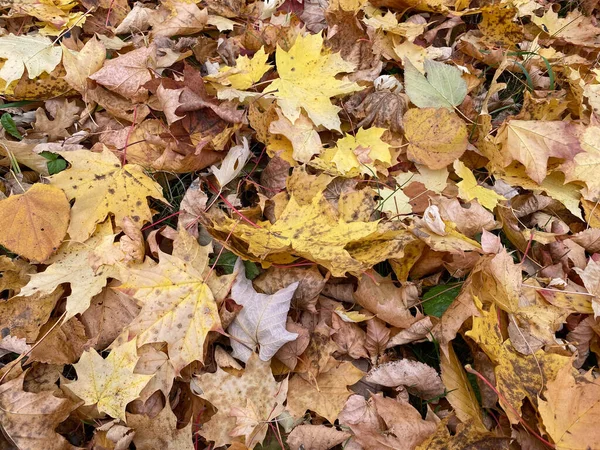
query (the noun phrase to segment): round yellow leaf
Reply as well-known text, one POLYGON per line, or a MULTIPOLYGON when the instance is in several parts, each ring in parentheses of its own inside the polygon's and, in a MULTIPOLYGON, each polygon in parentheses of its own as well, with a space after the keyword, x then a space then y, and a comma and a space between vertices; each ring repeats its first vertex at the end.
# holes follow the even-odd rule
POLYGON ((11 251, 32 261, 43 262, 59 247, 66 233, 69 222, 70 205, 62 189, 49 185, 35 184, 26 193, 12 196, 0 202, 0 209, 2 213, 0 220, 0 243, 11 251))
POLYGON ((405 135, 409 143, 407 151, 408 158, 414 162, 425 165, 432 170, 442 169, 460 157, 467 150, 468 134, 465 123, 453 112, 445 108, 424 108, 422 109, 409 109, 404 116, 405 135))

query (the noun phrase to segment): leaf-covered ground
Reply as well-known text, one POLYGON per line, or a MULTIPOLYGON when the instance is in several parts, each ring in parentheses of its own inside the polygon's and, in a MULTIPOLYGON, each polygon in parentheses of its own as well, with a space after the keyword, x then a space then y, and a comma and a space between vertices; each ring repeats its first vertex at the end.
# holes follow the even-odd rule
POLYGON ((511 0, 150 0, 17 0, 0 3, 0 422, 0 449, 47 450, 337 449, 358 450, 600 449, 600 322, 600 67, 600 8, 597 1, 511 0))

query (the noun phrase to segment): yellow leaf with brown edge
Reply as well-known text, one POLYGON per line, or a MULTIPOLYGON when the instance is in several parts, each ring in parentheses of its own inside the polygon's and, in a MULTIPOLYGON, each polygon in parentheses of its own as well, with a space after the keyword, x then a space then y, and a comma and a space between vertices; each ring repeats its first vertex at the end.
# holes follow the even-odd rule
MULTIPOLYGON (((522 402, 526 398, 536 407, 538 393, 543 389, 547 380, 553 380, 561 369, 566 365, 572 365, 570 357, 539 350, 532 355, 522 355, 515 350, 509 340, 504 340, 499 327, 496 306, 492 305, 489 312, 481 311, 482 316, 473 318, 473 328, 465 334, 475 341, 491 360, 495 366, 496 386, 501 395, 499 401, 511 423, 515 424, 519 422, 521 411, 522 402)), ((475 297, 476 302, 480 301, 475 297)))
POLYGON ((66 234, 69 221, 69 215, 70 205, 63 191, 57 187, 36 183, 26 193, 11 196, 4 200, 0 200, 0 209, 3 213, 0 217, 0 243, 9 250, 35 262, 44 262, 57 250, 66 234))
MULTIPOLYGON (((26 73, 19 80, 6 85, 5 81, 0 79, 0 93, 5 99, 10 101, 27 100, 34 100, 36 101, 50 99, 62 96, 67 96, 74 92, 64 78, 66 71, 60 63, 54 70, 49 73, 44 72, 34 79, 30 79, 26 73)), ((0 63, 1 68, 3 63, 0 63)))
POLYGON ((538 409, 547 433, 555 443, 558 450, 580 450, 600 448, 600 429, 597 425, 600 420, 600 382, 589 372, 583 375, 574 376, 577 372, 568 364, 560 370, 555 379, 549 381, 543 395, 538 398, 538 409))
POLYGON ((211 331, 219 329, 221 325, 216 301, 222 301, 227 294, 232 283, 234 275, 218 277, 215 271, 210 270, 209 255, 212 251, 212 245, 201 247, 195 238, 185 231, 180 231, 174 241, 172 255, 160 251, 158 264, 148 257, 144 263, 133 266, 127 271, 127 281, 117 288, 131 295, 142 303, 142 310, 128 328, 130 335, 137 335, 137 343, 140 347, 147 343, 164 342, 168 344, 170 361, 177 373, 193 361, 203 361, 206 335, 211 331))
POLYGON ((416 163, 424 165, 433 170, 442 169, 457 159, 466 151, 468 142, 468 133, 465 123, 453 112, 445 108, 424 108, 420 109, 409 109, 404 116, 405 135, 408 142, 407 155, 409 159, 416 163))
POLYGON ((93 349, 84 352, 78 363, 74 364, 78 379, 66 385, 67 389, 83 400, 85 406, 97 405, 98 411, 105 413, 114 418, 126 421, 125 409, 128 403, 136 399, 143 388, 154 375, 148 375, 134 374, 134 369, 138 360, 135 339, 113 349, 105 360, 93 349))
POLYGON ((52 185, 62 188, 69 200, 76 200, 71 212, 71 220, 68 231, 72 241, 84 242, 93 232, 97 224, 105 220, 109 214, 113 214, 117 227, 122 227, 124 218, 128 215, 138 227, 151 220, 152 215, 148 205, 147 196, 165 202, 160 185, 144 173, 143 167, 133 164, 122 165, 118 158, 105 147, 101 154, 85 150, 68 151, 58 153, 71 163, 71 167, 51 177, 50 180, 52 185))
POLYGON ((342 362, 338 366, 318 375, 315 380, 308 381, 298 374, 292 377, 289 383, 288 393, 287 408, 294 417, 302 417, 307 410, 312 410, 333 424, 342 410, 347 399, 353 393, 346 388, 356 383, 363 377, 364 373, 349 362, 342 362))

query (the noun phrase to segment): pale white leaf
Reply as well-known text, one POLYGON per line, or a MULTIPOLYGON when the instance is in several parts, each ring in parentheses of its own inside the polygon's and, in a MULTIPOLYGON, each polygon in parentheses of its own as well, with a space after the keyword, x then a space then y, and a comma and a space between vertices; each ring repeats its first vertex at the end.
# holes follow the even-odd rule
POLYGON ((221 163, 220 168, 215 165, 211 165, 210 169, 217 179, 221 187, 223 187, 235 178, 243 168, 250 157, 251 154, 247 140, 244 136, 242 145, 238 145, 231 148, 226 156, 221 163))
POLYGON ((244 266, 242 260, 238 258, 234 270, 238 274, 232 287, 231 294, 232 299, 243 308, 228 328, 228 332, 232 337, 231 342, 234 357, 246 362, 257 347, 259 348, 259 356, 262 361, 269 361, 285 343, 295 340, 299 334, 287 332, 286 321, 292 297, 299 283, 295 282, 271 295, 258 293, 254 290, 251 280, 246 278, 244 266))
POLYGON ((60 46, 54 46, 52 40, 46 37, 40 36, 28 36, 30 35, 16 36, 11 34, 0 37, 0 58, 7 59, 0 70, 0 79, 4 80, 7 87, 12 82, 21 78, 26 67, 29 79, 34 79, 44 72, 51 73, 61 61, 62 55, 62 50, 60 46))
POLYGON ((423 398, 428 399, 441 395, 444 391, 444 386, 439 375, 435 369, 421 362, 405 359, 382 364, 372 369, 367 375, 365 381, 388 387, 404 386, 408 389, 418 392, 423 398))

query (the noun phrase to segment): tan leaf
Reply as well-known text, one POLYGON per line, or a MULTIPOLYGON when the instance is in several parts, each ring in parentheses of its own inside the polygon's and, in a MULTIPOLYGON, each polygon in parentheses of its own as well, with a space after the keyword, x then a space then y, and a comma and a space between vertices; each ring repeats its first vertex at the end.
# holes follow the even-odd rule
POLYGON ((132 322, 134 318, 138 315, 140 308, 135 300, 128 295, 113 288, 121 283, 116 282, 112 282, 97 295, 92 298, 89 308, 81 315, 81 320, 86 329, 86 333, 93 342, 92 346, 99 351, 104 349, 117 338, 124 328, 132 322))
POLYGON ((106 61, 101 69, 89 76, 89 78, 104 86, 108 89, 134 102, 142 102, 147 99, 148 90, 142 86, 151 80, 157 67, 156 62, 156 45, 151 45, 148 47, 142 47, 112 59, 106 61))
POLYGON ((173 255, 159 251, 159 264, 148 257, 144 263, 132 267, 128 272, 128 280, 119 289, 130 294, 142 303, 142 309, 139 315, 129 326, 129 332, 137 336, 138 347, 147 343, 164 342, 168 343, 170 360, 177 373, 193 361, 202 361, 204 356, 204 344, 207 334, 221 326, 216 301, 222 300, 227 293, 232 282, 232 276, 219 277, 208 265, 208 256, 212 251, 212 245, 201 247, 195 238, 182 229, 173 242, 173 255))
MULTIPOLYGON (((39 107, 36 111, 36 121, 34 125, 34 130, 36 134, 47 136, 49 140, 53 141, 62 138, 66 138, 72 134, 66 129, 71 127, 78 118, 81 108, 77 106, 75 101, 70 102, 65 98, 60 106, 53 115, 53 121, 48 118, 44 109, 39 107)), ((45 109, 48 110, 47 104, 45 109)))
POLYGON ((291 450, 298 450, 302 448, 314 450, 327 450, 337 445, 342 443, 350 437, 350 433, 343 431, 339 431, 333 428, 322 425, 298 425, 287 437, 287 442, 291 450))
POLYGON ((65 438, 55 432, 56 427, 67 418, 76 405, 67 399, 55 397, 51 392, 32 393, 23 391, 23 385, 24 375, 3 384, 0 388, 0 421, 2 425, 2 430, 9 439, 21 450, 36 450, 42 448, 50 450, 72 450, 76 449, 65 438))
POLYGON ((67 315, 65 320, 82 313, 89 307, 92 297, 100 292, 110 277, 116 278, 119 276, 113 268, 105 266, 95 270, 91 267, 89 260, 94 250, 106 236, 112 234, 112 226, 109 221, 98 226, 97 233, 84 243, 73 242, 63 244, 56 254, 48 261, 50 265, 45 271, 32 275, 31 280, 20 292, 20 296, 29 296, 39 292, 50 295, 60 284, 67 283, 71 284, 71 292, 67 299, 67 315))
POLYGON ((573 377, 574 371, 570 365, 566 365, 558 372, 554 381, 549 381, 543 394, 545 399, 538 398, 538 409, 543 421, 544 426, 548 434, 556 444, 556 448, 562 450, 595 448, 600 445, 600 431, 595 425, 600 417, 600 384, 589 372, 582 376, 573 377))
POLYGON ((77 361, 83 352, 87 339, 84 326, 77 318, 74 317, 59 326, 54 327, 47 336, 46 333, 56 322, 55 318, 46 323, 40 330, 40 338, 44 335, 44 339, 38 342, 34 349, 30 352, 29 357, 31 361, 37 361, 49 364, 61 365, 66 364, 72 364, 77 361))
POLYGON ((193 391, 214 405, 218 410, 208 423, 204 425, 200 432, 207 440, 214 441, 216 447, 237 441, 241 442, 238 436, 245 436, 245 443, 249 448, 253 448, 264 440, 268 427, 268 423, 285 410, 283 405, 288 391, 287 380, 278 384, 273 377, 269 363, 260 360, 256 354, 252 354, 247 363, 246 368, 241 376, 232 375, 218 368, 216 373, 205 373, 195 376, 192 382, 193 391))
POLYGON ((292 155, 295 160, 302 163, 308 162, 312 156, 320 153, 322 149, 322 145, 321 140, 311 121, 302 114, 293 122, 286 118, 278 109, 279 120, 271 122, 269 128, 270 133, 283 135, 292 143, 293 149, 292 155))
POLYGON ((397 361, 388 362, 375 367, 366 375, 365 381, 389 387, 405 386, 409 391, 413 391, 426 400, 439 396, 444 393, 444 385, 439 375, 435 369, 421 362, 405 359, 397 361))
POLYGON ((169 402, 167 404, 156 417, 151 418, 146 415, 131 414, 127 413, 127 422, 129 426, 135 430, 133 441, 137 449, 144 450, 193 450, 194 448, 192 433, 192 424, 190 421, 184 428, 177 429, 177 418, 170 407, 169 402))
POLYGON ((326 280, 321 274, 317 267, 310 267, 306 269, 299 267, 294 267, 282 269, 272 267, 253 280, 254 285, 266 294, 271 294, 295 282, 300 282, 292 298, 292 306, 296 308, 316 312, 315 306, 319 295, 325 286, 326 280))
POLYGON ((299 375, 293 376, 289 383, 289 390, 287 408, 294 417, 301 417, 308 410, 312 410, 333 424, 344 405, 351 392, 346 387, 357 382, 363 377, 364 373, 349 362, 344 362, 320 375, 313 381, 309 382, 299 375))
POLYGON ((416 288, 413 296, 410 287, 396 287, 390 277, 385 278, 374 272, 369 276, 363 275, 359 281, 358 288, 354 294, 354 299, 362 306, 387 323, 400 328, 408 328, 414 323, 421 318, 420 314, 413 316, 409 308, 411 307, 414 301, 418 301, 416 297, 416 288))
POLYGON ((575 125, 562 121, 531 121, 511 120, 506 124, 507 134, 505 147, 512 157, 522 163, 525 167, 528 175, 540 185, 546 177, 548 158, 553 157, 569 160, 582 151, 578 140, 575 134, 575 125))
MULTIPOLYGON (((0 329, 9 330, 9 334, 21 338, 25 338, 28 343, 33 343, 36 339, 39 333, 40 328, 46 323, 56 304, 64 292, 63 288, 59 287, 47 294, 41 292, 36 293, 29 296, 20 296, 11 298, 5 301, 0 302, 0 329)), ((6 271, 2 274, 6 277, 6 271)))

